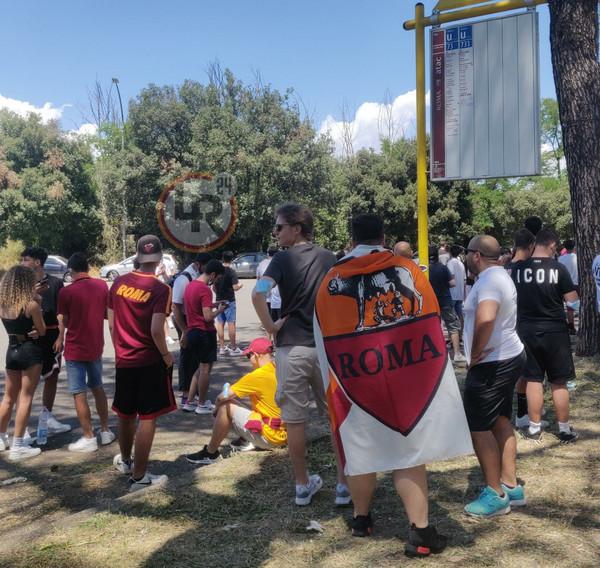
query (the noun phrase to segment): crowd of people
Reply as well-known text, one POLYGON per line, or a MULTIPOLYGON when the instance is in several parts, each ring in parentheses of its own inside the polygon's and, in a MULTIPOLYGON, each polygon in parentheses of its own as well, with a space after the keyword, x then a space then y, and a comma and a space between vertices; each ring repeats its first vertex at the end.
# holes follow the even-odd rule
MULTIPOLYGON (((67 385, 84 435, 67 447, 73 452, 91 452, 116 440, 109 426, 108 404, 102 381, 105 318, 108 322, 115 353, 115 394, 111 409, 118 415, 118 453, 112 465, 125 475, 131 492, 168 481, 166 475, 151 474, 147 469, 158 417, 177 409, 214 416, 211 439, 198 451, 187 455, 188 463, 209 465, 223 458, 219 448, 232 429, 238 437, 230 443, 232 450, 287 448, 295 484, 295 504, 306 507, 324 483, 319 473, 308 471, 306 432, 311 404, 330 418, 332 449, 337 463, 336 505, 353 505, 352 535, 369 537, 373 523, 370 510, 378 472, 392 470, 397 491, 405 507, 410 524, 406 555, 425 556, 445 550, 448 539, 429 524, 426 463, 476 453, 486 484, 478 498, 464 508, 476 518, 499 515, 526 504, 524 489, 518 484, 516 468, 517 445, 512 419, 513 397, 517 391, 516 427, 523 438, 538 442, 549 423, 542 421, 544 380, 550 383, 560 442, 573 444, 579 437, 570 424, 568 382, 575 378, 570 335, 576 333, 574 315, 579 309, 575 242, 567 240, 560 256, 558 236, 533 216, 515 235, 514 246, 506 251, 492 235, 476 235, 464 250, 459 244, 428 248, 429 267, 419 266, 408 241, 388 247, 381 216, 362 214, 351 220, 351 245, 339 255, 313 244, 314 219, 308 206, 290 203, 277 207, 273 235, 277 242, 259 266, 251 300, 266 336, 254 339, 244 351, 236 339, 236 293, 242 286, 230 264, 234 255, 227 250, 220 261, 203 252, 175 278, 166 271, 160 239, 150 234, 137 241, 136 270, 117 278, 109 289, 101 279, 90 278, 87 257, 77 252, 67 262, 74 281, 69 287, 42 270, 48 253, 39 246, 23 250, 21 263, 7 271, 0 283, 0 315, 9 337, 4 397, 0 406, 0 450, 9 450, 8 460, 17 461, 41 454, 27 430, 35 389, 44 378, 42 403, 50 434, 71 430, 52 416, 62 355, 66 362, 67 385), (222 390, 213 403, 208 397, 211 371, 218 356, 246 356, 253 370, 222 390), (178 385, 182 400, 177 404, 171 382, 176 359, 168 348, 167 320, 171 315, 179 338, 178 385), (462 402, 452 363, 468 365, 462 402), (92 392, 101 428, 94 434, 87 392, 92 392), (16 406, 13 439, 9 440, 8 427, 16 406)), ((594 262, 593 272, 600 291, 600 254, 594 262)))

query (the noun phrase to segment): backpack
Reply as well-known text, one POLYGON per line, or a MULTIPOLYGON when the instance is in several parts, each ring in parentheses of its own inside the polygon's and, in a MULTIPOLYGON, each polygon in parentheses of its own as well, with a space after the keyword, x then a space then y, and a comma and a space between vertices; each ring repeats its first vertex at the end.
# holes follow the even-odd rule
POLYGON ((178 274, 171 276, 166 282, 166 284, 172 288, 174 287, 174 284, 176 280, 179 276, 185 275, 188 279, 189 282, 191 282, 193 278, 192 275, 184 270, 178 274))

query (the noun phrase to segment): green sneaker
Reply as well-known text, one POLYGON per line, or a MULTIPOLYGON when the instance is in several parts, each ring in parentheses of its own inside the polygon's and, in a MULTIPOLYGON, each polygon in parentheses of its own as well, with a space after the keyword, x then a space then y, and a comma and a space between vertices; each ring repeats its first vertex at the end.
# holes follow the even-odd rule
POLYGON ((508 495, 511 507, 516 507, 523 506, 527 504, 522 486, 518 485, 514 488, 509 488, 502 483, 502 488, 504 492, 508 495))
POLYGON ((510 513, 510 500, 508 494, 505 493, 503 498, 500 497, 496 491, 489 487, 485 487, 477 500, 465 506, 466 512, 473 516, 479 517, 484 516, 486 517, 498 515, 510 513))

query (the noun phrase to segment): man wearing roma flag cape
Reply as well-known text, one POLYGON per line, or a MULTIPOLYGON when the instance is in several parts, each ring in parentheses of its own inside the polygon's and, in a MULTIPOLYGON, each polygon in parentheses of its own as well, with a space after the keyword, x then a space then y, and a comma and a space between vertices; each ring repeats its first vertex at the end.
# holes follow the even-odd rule
POLYGON ((369 536, 371 529, 370 504, 376 482, 376 472, 393 470, 395 486, 404 504, 411 527, 405 551, 408 556, 425 556, 445 550, 447 539, 429 525, 426 463, 473 453, 469 432, 452 365, 448 361, 436 297, 426 277, 415 263, 384 249, 385 238, 382 218, 374 214, 363 214, 352 220, 352 251, 334 266, 323 280, 318 292, 315 307, 315 337, 333 428, 354 506, 353 536, 369 536))

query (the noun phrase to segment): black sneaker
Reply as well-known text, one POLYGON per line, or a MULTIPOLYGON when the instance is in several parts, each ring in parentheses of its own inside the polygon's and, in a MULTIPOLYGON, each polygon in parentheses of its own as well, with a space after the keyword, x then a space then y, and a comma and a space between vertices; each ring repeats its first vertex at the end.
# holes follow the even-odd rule
POLYGON ((405 546, 405 555, 409 557, 428 557, 431 553, 438 554, 444 551, 448 543, 448 537, 437 533, 436 529, 432 526, 428 526, 420 530, 412 523, 409 534, 409 541, 405 546))
POLYGON ((352 536, 357 537, 366 537, 371 535, 372 521, 370 511, 366 516, 362 515, 359 515, 353 518, 351 526, 351 532, 352 536))
POLYGON ((539 431, 535 433, 531 433, 529 427, 527 427, 519 431, 520 436, 523 438, 539 443, 541 440, 542 435, 542 431, 540 429, 539 431))
POLYGON ((565 444, 573 443, 577 441, 579 437, 577 433, 571 428, 571 431, 568 433, 563 432, 559 432, 558 437, 559 442, 565 444))
POLYGON ((247 451, 251 451, 255 449, 254 445, 243 437, 240 437, 230 442, 231 449, 234 451, 240 451, 244 452, 247 451))
POLYGON ((203 449, 196 453, 187 455, 186 458, 188 462, 196 464, 211 464, 223 459, 220 452, 218 450, 212 454, 208 452, 206 444, 203 449))

